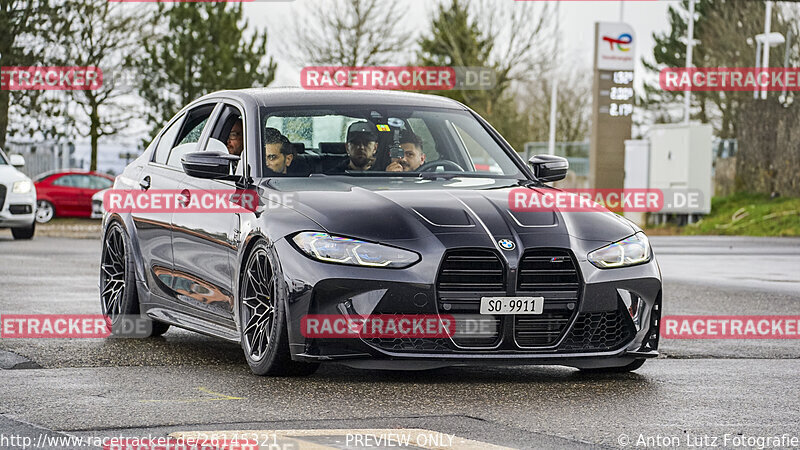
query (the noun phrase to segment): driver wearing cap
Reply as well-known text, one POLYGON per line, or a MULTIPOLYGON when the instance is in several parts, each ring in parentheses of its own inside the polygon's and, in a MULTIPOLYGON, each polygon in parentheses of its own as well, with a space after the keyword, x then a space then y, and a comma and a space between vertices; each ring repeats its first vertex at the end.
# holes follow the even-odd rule
POLYGON ((375 125, 366 121, 352 123, 348 129, 347 135, 346 150, 349 158, 345 160, 333 170, 334 172, 355 171, 366 171, 372 169, 376 159, 376 153, 378 146, 378 138, 375 125))

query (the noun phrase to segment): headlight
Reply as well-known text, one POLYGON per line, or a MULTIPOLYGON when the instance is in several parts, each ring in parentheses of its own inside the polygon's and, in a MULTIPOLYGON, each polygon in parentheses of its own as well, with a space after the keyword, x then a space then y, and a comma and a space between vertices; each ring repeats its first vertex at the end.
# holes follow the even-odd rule
POLYGON ((419 261, 419 257, 416 253, 401 249, 373 243, 316 232, 302 232, 292 237, 299 249, 309 256, 320 261, 334 263, 360 266, 398 268, 407 267, 419 261))
POLYGON ((593 251, 588 254, 587 258, 592 264, 601 269, 623 267, 645 263, 649 261, 651 257, 651 249, 646 235, 642 232, 635 233, 635 235, 593 251))
POLYGON ((27 180, 20 180, 22 181, 17 181, 13 183, 12 192, 18 194, 23 194, 27 193, 31 191, 32 183, 27 180))

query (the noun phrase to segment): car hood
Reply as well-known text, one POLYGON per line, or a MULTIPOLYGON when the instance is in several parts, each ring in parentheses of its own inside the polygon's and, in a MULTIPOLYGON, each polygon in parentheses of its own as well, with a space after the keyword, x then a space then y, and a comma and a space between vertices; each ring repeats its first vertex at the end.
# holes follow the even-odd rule
POLYGON ((265 195, 274 196, 282 203, 320 224, 329 233, 380 242, 396 242, 429 238, 433 235, 442 240, 453 238, 462 243, 465 236, 477 245, 494 245, 499 240, 530 235, 554 237, 554 242, 564 240, 555 238, 567 236, 590 241, 615 242, 638 231, 625 219, 611 212, 516 212, 509 209, 509 193, 521 187, 506 180, 463 178, 451 180, 432 180, 405 179, 394 182, 372 178, 311 178, 269 179, 263 186, 265 195))
POLYGON ((0 183, 2 183, 10 186, 14 182, 22 180, 29 180, 31 179, 14 167, 15 166, 8 165, 0 165, 0 183))

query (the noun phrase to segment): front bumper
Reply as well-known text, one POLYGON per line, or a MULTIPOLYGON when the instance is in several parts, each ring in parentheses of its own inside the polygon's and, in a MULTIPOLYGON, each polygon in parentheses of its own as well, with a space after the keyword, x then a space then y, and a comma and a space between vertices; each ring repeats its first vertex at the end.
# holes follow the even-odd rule
MULTIPOLYGON (((533 294, 545 296, 545 310, 542 315, 496 316, 494 334, 483 336, 456 333, 453 338, 371 338, 321 339, 305 338, 300 330, 302 317, 307 314, 452 314, 462 324, 481 315, 469 305, 458 303, 443 293, 437 283, 440 268, 422 264, 401 270, 375 269, 320 263, 302 256, 284 240, 276 242, 284 279, 288 286, 287 313, 291 350, 294 359, 308 361, 339 361, 355 367, 374 368, 430 368, 458 365, 487 365, 554 364, 581 367, 601 366, 611 360, 620 365, 637 359, 657 356, 662 289, 659 269, 655 260, 639 266, 602 270, 572 256, 580 279, 574 298, 562 291, 538 291, 533 294), (631 300, 641 299, 636 321, 629 311, 631 300), (443 305, 450 307, 449 311, 443 311, 443 305)), ((518 268, 508 267, 504 296, 531 295, 530 291, 520 292, 515 280, 518 268)))
POLYGON ((8 228, 27 227, 31 226, 35 219, 36 205, 36 190, 23 194, 12 193, 10 185, 6 191, 3 199, 0 199, 0 228, 8 228))

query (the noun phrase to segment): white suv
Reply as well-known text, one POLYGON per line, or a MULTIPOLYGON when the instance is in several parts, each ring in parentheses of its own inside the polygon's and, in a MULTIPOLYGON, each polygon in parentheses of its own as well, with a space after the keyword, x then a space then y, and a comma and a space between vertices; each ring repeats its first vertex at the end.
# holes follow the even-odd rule
POLYGON ((36 193, 35 187, 31 179, 16 169, 24 165, 24 158, 20 155, 12 155, 9 159, 0 148, 0 228, 11 228, 14 239, 32 239, 35 229, 36 193))

